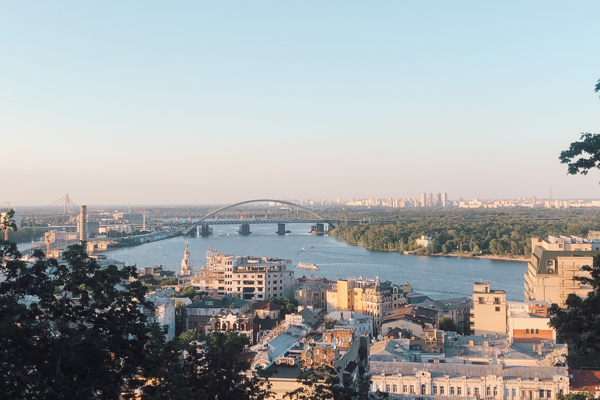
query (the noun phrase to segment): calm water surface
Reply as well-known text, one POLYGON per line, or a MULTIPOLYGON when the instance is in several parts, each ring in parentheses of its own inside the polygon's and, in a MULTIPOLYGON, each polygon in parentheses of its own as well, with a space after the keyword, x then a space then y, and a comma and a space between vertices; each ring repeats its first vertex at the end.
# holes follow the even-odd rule
POLYGON ((289 224, 285 227, 293 233, 283 236, 275 235, 276 225, 261 225, 255 224, 251 226, 252 236, 241 236, 236 233, 238 227, 234 225, 213 226, 214 236, 207 238, 177 238, 150 243, 136 247, 105 252, 110 257, 143 267, 164 264, 168 270, 179 271, 185 245, 188 240, 194 268, 198 269, 205 264, 205 252, 211 245, 215 246, 219 253, 275 257, 291 259, 294 266, 300 262, 313 263, 321 268, 317 271, 300 270, 293 267, 295 278, 312 274, 334 280, 351 276, 389 280, 397 284, 409 282, 415 291, 423 293, 435 299, 439 299, 471 295, 473 282, 481 280, 490 282, 493 288, 506 290, 508 300, 522 301, 524 297, 524 275, 528 265, 523 262, 503 261, 484 259, 464 259, 452 257, 430 257, 374 252, 361 247, 349 245, 339 239, 309 234, 310 224, 289 224))

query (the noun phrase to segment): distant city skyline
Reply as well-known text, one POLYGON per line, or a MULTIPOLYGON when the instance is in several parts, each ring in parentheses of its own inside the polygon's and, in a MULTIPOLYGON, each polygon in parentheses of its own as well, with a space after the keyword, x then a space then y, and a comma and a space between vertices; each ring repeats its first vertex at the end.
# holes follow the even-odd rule
POLYGON ((600 198, 600 171, 584 176, 569 176, 557 156, 584 132, 599 132, 600 101, 592 89, 599 78, 600 53, 589 50, 598 47, 600 2, 533 1, 524 3, 439 2, 429 3, 392 2, 373 4, 346 1, 287 3, 257 2, 179 2, 172 4, 150 1, 86 3, 4 2, 0 16, 1 49, 5 62, 0 63, 0 136, 3 144, 1 206, 46 205, 68 192, 81 204, 222 204, 257 198, 386 198, 447 191, 454 198, 546 198, 551 183, 555 198, 600 198))

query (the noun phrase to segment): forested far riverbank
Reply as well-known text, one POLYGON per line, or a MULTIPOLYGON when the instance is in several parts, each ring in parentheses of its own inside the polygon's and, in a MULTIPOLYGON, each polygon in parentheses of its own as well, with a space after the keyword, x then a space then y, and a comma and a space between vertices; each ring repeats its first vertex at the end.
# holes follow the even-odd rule
POLYGON ((600 230, 600 212, 596 210, 466 210, 439 211, 423 210, 424 211, 397 213, 391 216, 397 218, 397 223, 378 224, 342 225, 332 230, 329 235, 343 239, 350 244, 380 251, 414 252, 425 255, 460 253, 465 256, 470 253, 474 255, 489 254, 505 258, 529 256, 531 252, 531 237, 535 236, 546 237, 550 235, 572 235, 585 237, 592 230, 600 230), (432 238, 431 246, 427 247, 416 246, 415 240, 425 235, 432 238))

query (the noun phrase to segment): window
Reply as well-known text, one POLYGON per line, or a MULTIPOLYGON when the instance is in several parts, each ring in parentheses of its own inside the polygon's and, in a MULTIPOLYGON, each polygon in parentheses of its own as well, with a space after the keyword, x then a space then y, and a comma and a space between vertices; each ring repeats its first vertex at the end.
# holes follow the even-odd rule
POLYGON ((516 389, 513 388, 512 391, 512 397, 516 397, 517 396, 516 389))
POLYGON ((529 334, 529 329, 526 329, 526 334, 529 334))
POLYGON ((386 390, 384 391, 389 392, 390 392, 390 385, 386 385, 386 390))
POLYGON ((416 393, 414 391, 414 386, 412 385, 410 385, 410 393, 412 394, 416 393))
POLYGON ((479 389, 477 386, 475 389, 474 387, 474 392, 475 396, 479 396, 479 389))
POLYGON ((495 311, 498 312, 500 312, 500 307, 495 307, 495 311))
POLYGON ((536 329, 536 334, 539 334, 539 329, 536 329))
POLYGON ((467 387, 467 395, 470 396, 471 394, 471 388, 467 387))
POLYGON ((421 385, 421 395, 425 395, 426 393, 426 387, 425 385, 421 385))
POLYGON ((392 392, 396 393, 397 391, 397 385, 393 385, 392 388, 392 392))
POLYGON ((405 393, 407 392, 407 387, 408 386, 404 385, 402 387, 402 392, 405 393))
POLYGON ((461 387, 457 387, 457 395, 460 395, 458 396, 462 395, 462 389, 461 387))
POLYGON ((546 393, 546 398, 551 399, 552 397, 552 392, 551 390, 547 390, 546 393))
POLYGON ((478 299, 478 303, 480 304, 484 304, 485 302, 484 297, 479 297, 478 299))
POLYGON ((455 389, 454 387, 450 387, 449 392, 450 395, 454 395, 455 393, 455 389))
POLYGON ((494 300, 494 304, 500 304, 500 299, 499 297, 495 297, 494 300))
POLYGON ((540 390, 539 393, 539 398, 544 398, 545 390, 540 390))
POLYGON ((444 393, 444 386, 440 386, 440 395, 443 395, 444 393))
POLYGON ((491 387, 487 386, 486 389, 486 396, 489 396, 487 397, 491 396, 491 387))
POLYGON ((496 396, 498 396, 498 388, 496 387, 494 387, 493 391, 493 395, 496 396))
POLYGON ((432 394, 435 394, 433 395, 437 394, 437 387, 435 384, 432 389, 432 394))

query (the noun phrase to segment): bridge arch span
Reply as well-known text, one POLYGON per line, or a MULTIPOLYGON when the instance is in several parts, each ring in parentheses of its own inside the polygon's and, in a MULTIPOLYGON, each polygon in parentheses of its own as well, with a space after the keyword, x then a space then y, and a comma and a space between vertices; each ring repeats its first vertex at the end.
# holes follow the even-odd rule
POLYGON ((332 227, 335 226, 333 222, 324 217, 320 215, 308 208, 298 204, 286 201, 271 199, 256 199, 252 200, 248 200, 225 206, 211 212, 200 219, 200 223, 214 216, 222 211, 242 205, 251 203, 266 202, 272 202, 279 203, 291 206, 296 207, 313 215, 327 223, 332 227))

